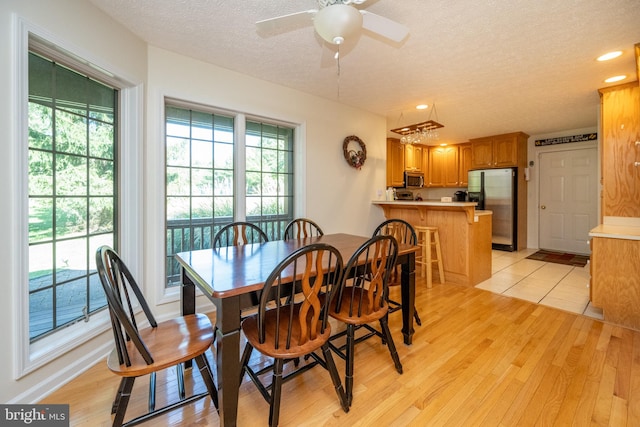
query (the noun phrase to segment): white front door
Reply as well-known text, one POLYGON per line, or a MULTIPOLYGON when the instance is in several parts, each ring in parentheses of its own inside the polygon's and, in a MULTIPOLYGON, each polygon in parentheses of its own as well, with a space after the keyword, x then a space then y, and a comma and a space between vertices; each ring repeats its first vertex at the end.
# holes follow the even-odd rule
POLYGON ((588 232, 597 225, 597 202, 598 198, 597 181, 597 148, 592 148, 584 149, 539 153, 540 172, 539 195, 539 245, 541 249, 584 254, 590 254, 588 232))

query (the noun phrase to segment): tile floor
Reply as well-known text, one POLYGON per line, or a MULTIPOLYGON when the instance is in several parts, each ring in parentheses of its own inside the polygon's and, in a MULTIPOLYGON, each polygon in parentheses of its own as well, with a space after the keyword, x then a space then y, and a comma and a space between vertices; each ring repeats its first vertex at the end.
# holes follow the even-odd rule
POLYGON ((552 307, 596 318, 602 319, 602 311, 590 305, 589 300, 589 263, 584 267, 576 267, 526 259, 536 249, 528 249, 517 252, 492 251, 492 277, 476 286, 478 288, 552 307))

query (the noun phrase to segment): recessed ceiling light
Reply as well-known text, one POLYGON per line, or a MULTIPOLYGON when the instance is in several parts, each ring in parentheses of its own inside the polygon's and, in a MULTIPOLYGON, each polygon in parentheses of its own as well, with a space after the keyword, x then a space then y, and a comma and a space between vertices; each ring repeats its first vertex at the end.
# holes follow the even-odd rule
POLYGON ((416 108, 416 109, 420 110, 429 108, 427 104, 419 104, 421 105, 417 105, 416 108))
POLYGON ((604 82, 607 83, 611 83, 620 81, 625 79, 628 77, 625 75, 617 75, 619 76, 615 76, 605 79, 604 82))
POLYGON ((613 59, 618 57, 622 55, 622 51, 613 51, 602 55, 597 58, 598 61, 605 61, 613 59))

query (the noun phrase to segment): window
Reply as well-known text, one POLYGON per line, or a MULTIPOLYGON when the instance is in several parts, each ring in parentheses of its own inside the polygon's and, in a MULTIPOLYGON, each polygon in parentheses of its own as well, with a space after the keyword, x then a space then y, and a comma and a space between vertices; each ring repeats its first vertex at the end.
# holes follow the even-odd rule
POLYGON ((293 218, 293 161, 294 131, 293 127, 245 119, 245 115, 194 110, 185 106, 168 103, 165 108, 166 140, 166 249, 167 287, 180 284, 180 268, 173 256, 178 252, 210 248, 215 234, 223 226, 238 219, 260 224, 271 240, 281 238, 286 224, 293 218), (236 128, 245 129, 244 141, 236 136, 236 128))
POLYGON ((29 235, 29 339, 33 342, 79 320, 88 320, 89 315, 105 307, 106 303, 103 290, 96 274, 94 255, 98 246, 104 244, 114 246, 117 229, 116 182, 117 90, 33 52, 29 53, 28 153, 29 235))
POLYGON ((270 238, 282 238, 284 227, 293 217, 293 128, 252 121, 248 121, 246 125, 245 145, 246 161, 246 218, 253 222, 260 222, 270 238))

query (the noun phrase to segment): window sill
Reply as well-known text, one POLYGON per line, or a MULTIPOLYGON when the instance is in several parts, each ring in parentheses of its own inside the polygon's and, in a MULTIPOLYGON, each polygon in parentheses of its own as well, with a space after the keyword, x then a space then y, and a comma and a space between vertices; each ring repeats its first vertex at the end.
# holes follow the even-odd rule
POLYGON ((108 310, 103 310, 98 313, 92 315, 89 322, 81 321, 64 328, 48 336, 37 341, 29 346, 29 353, 28 362, 19 373, 18 378, 24 376, 79 346, 85 343, 91 339, 108 331, 111 327, 110 319, 108 310))

